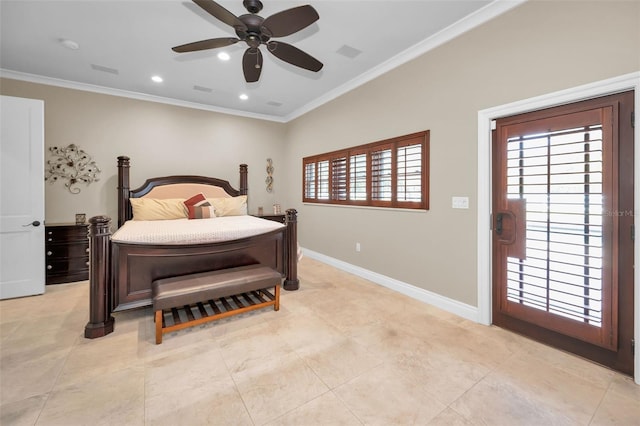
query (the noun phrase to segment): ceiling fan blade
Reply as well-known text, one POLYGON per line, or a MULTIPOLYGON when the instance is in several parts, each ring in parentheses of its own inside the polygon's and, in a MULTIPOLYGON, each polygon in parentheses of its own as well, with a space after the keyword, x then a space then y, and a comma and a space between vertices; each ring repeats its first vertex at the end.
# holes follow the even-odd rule
POLYGON ((265 19, 260 30, 270 37, 283 37, 294 33, 310 25, 319 19, 319 15, 313 7, 309 5, 304 5, 279 12, 265 19))
POLYGON ((212 0, 193 0, 196 4, 213 16, 219 20, 237 29, 244 31, 248 30, 247 29, 246 25, 237 17, 226 9, 217 3, 212 0))
POLYGON ((260 77, 263 63, 263 58, 261 52, 258 48, 254 48, 250 47, 245 52, 243 56, 243 70, 246 82, 250 83, 258 81, 260 77))
POLYGON ((267 43, 267 50, 280 59, 293 65, 312 71, 317 72, 321 70, 323 66, 323 64, 308 54, 297 48, 289 44, 277 41, 271 41, 267 43))
POLYGON ((217 38, 211 39, 203 40, 182 45, 178 46, 172 48, 172 50, 178 53, 183 53, 210 49, 228 46, 234 44, 240 40, 237 38, 217 38))

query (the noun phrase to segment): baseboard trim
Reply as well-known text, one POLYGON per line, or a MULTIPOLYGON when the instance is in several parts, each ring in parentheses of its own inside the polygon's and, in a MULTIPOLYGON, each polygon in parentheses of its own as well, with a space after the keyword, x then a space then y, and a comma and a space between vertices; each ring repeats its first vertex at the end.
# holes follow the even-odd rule
POLYGON ((348 263, 302 247, 303 255, 365 279, 382 286, 398 292, 412 298, 431 305, 461 317, 479 323, 478 308, 418 287, 360 267, 348 263))

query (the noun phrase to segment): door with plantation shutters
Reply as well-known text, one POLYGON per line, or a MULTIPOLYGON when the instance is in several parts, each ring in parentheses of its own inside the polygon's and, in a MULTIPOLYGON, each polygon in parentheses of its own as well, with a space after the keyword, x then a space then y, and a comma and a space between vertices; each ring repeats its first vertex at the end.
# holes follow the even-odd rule
POLYGON ((497 120, 493 143, 493 323, 516 331, 627 373, 633 373, 633 136, 632 123, 633 91, 497 120))

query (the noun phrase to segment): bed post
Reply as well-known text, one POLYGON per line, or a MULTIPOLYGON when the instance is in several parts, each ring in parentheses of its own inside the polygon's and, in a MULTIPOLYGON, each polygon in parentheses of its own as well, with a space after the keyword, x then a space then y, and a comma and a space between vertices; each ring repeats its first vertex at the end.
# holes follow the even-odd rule
POLYGON ((240 195, 247 195, 248 191, 248 168, 247 164, 240 164, 239 168, 240 176, 240 190, 239 188, 240 195))
POLYGON ((130 207, 128 202, 130 187, 129 173, 130 167, 130 158, 126 156, 120 156, 117 158, 118 162, 118 203, 118 228, 122 226, 126 220, 131 216, 127 214, 130 207))
POLYGON ((294 209, 286 209, 286 251, 287 255, 286 260, 286 277, 283 286, 285 290, 297 290, 299 287, 299 281, 297 277, 297 263, 298 259, 297 250, 297 211, 294 209))
POLYGON ((90 282, 90 316, 89 321, 85 327, 85 337, 91 339, 101 337, 114 331, 114 319, 111 315, 110 259, 110 227, 111 219, 106 216, 96 216, 89 219, 89 233, 90 259, 89 266, 90 272, 89 276, 90 282))

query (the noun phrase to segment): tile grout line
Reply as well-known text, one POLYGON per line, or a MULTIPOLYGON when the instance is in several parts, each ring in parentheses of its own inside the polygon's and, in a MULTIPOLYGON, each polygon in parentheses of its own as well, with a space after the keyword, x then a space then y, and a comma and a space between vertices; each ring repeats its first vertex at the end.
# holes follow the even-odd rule
POLYGON ((606 396, 610 390, 612 386, 613 382, 613 377, 611 377, 609 383, 602 396, 598 404, 595 408, 592 414, 588 423, 588 426, 592 424, 595 417, 603 403, 606 396))
POLYGON ((74 341, 65 357, 64 362, 59 371, 52 385, 50 390, 46 394, 46 398, 38 415, 33 425, 37 425, 38 422, 47 405, 48 401, 55 389, 62 374, 68 362, 68 360, 74 348, 78 346, 80 337, 79 335, 74 341))
POLYGON ((217 336, 214 340, 217 346, 217 350, 225 365, 225 368, 228 374, 234 385, 234 388, 241 400, 244 408, 252 424, 256 426, 256 422, 248 408, 245 399, 239 389, 238 385, 231 372, 226 358, 222 353, 222 349, 219 342, 217 336))

